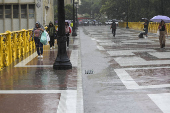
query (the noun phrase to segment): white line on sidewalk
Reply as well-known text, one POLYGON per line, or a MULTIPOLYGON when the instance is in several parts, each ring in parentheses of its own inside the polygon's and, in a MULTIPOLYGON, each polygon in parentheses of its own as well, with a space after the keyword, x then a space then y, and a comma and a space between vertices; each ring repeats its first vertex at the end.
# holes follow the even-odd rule
MULTIPOLYGON (((34 53, 27 58, 22 61, 13 67, 53 67, 53 65, 25 65, 28 63, 32 60, 37 56, 37 53, 36 52, 34 53)), ((70 60, 71 64, 72 62, 72 67, 77 67, 78 63, 78 50, 72 50, 70 60)))
POLYGON ((164 113, 170 113, 170 93, 164 93, 160 94, 148 94, 148 95, 151 99, 163 112, 164 113))
POLYGON ((115 69, 115 71, 122 82, 126 87, 128 89, 141 89, 156 88, 165 88, 170 87, 170 84, 166 84, 154 85, 143 86, 139 86, 131 76, 127 73, 125 69, 115 69))
POLYGON ((57 113, 76 113, 77 99, 77 90, 0 90, 0 94, 49 94, 53 93, 54 94, 61 93, 61 95, 57 111, 57 113))

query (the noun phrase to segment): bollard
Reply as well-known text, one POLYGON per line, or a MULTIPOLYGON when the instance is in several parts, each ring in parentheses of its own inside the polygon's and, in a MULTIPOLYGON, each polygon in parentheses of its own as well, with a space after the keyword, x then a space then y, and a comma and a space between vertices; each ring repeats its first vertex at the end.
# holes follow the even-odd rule
POLYGON ((7 41, 6 41, 6 45, 7 45, 5 57, 6 56, 5 58, 6 58, 6 66, 9 66, 12 63, 12 49, 11 49, 11 32, 10 31, 6 31, 7 35, 6 35, 7 41), (6 55, 7 55, 7 56, 6 55), (7 58, 6 57, 7 57, 7 58))
POLYGON ((3 50, 4 46, 3 35, 0 35, 0 70, 4 67, 3 58, 4 58, 3 55, 3 50))

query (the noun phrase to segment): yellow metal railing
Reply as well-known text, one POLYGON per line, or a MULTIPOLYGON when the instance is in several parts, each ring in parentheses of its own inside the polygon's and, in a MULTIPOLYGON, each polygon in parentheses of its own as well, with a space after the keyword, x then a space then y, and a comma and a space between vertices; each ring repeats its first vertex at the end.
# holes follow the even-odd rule
MULTIPOLYGON (((29 41, 29 38, 32 31, 32 29, 27 30, 23 29, 24 30, 16 31, 12 31, 14 32, 8 31, 7 31, 4 33, 0 33, 0 71, 5 67, 9 66, 9 65, 17 59, 21 58, 22 57, 27 53, 32 51, 32 50, 36 48, 34 42, 34 40, 29 41)), ((59 26, 55 26, 56 30, 58 27, 59 26)), ((47 29, 47 27, 44 28, 47 29)))
POLYGON ((30 33, 32 32, 31 28, 30 30, 26 30, 24 29, 20 31, 16 31, 10 32, 12 31, 7 31, 4 33, 0 33, 0 70, 4 67, 8 66, 14 61, 18 58, 21 58, 22 57, 27 53, 33 50, 35 47, 34 41, 29 41, 30 33))
MULTIPOLYGON (((144 24, 143 26, 144 22, 128 22, 128 24, 129 28, 137 30, 143 30, 144 26, 144 24)), ((158 29, 159 23, 150 22, 148 27, 148 31, 154 33, 156 33, 158 29)), ((125 22, 119 22, 119 27, 126 27, 127 25, 127 23, 125 22)), ((168 22, 166 25, 167 32, 169 35, 170 31, 170 25, 168 22)))

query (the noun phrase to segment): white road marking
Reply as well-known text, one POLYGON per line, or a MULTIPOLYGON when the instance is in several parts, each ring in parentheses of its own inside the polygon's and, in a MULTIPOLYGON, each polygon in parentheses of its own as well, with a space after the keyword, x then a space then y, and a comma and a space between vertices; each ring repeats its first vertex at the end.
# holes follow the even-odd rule
POLYGON ((22 61, 13 67, 25 67, 25 65, 35 58, 37 56, 37 52, 34 52, 34 53, 22 61))
POLYGON ((165 58, 170 58, 170 52, 148 52, 149 54, 156 57, 160 59, 165 58))
POLYGON ((0 90, 0 94, 49 94, 53 93, 54 94, 61 93, 61 95, 58 108, 57 111, 57 113, 76 113, 77 99, 77 90, 0 90))
POLYGON ((72 50, 71 54, 70 59, 71 62, 73 67, 77 67, 78 65, 78 50, 72 50))
POLYGON ((125 69, 117 69, 113 70, 115 71, 120 79, 127 89, 141 89, 156 88, 165 88, 170 87, 170 84, 166 84, 156 85, 140 86, 136 83, 134 79, 127 73, 125 69))
POLYGON ((101 50, 106 50, 101 46, 97 46, 98 49, 101 50))
POLYGON ((125 66, 134 66, 149 65, 155 65, 166 64, 170 64, 170 60, 159 60, 151 61, 147 61, 139 57, 118 57, 113 59, 118 63, 120 64, 118 65, 125 66))
MULTIPOLYGON (((25 65, 28 63, 32 60, 37 56, 37 52, 34 53, 27 58, 20 62, 16 65, 13 67, 53 67, 53 65, 25 65)), ((70 59, 71 64, 72 62, 72 67, 77 67, 78 63, 77 64, 78 60, 78 50, 72 50, 71 56, 70 59)), ((43 59, 38 59, 41 60, 43 59)))
POLYGON ((164 93, 160 94, 148 94, 148 95, 155 104, 161 109, 163 113, 170 113, 170 93, 164 93))
POLYGON ((147 49, 139 50, 141 49, 137 50, 123 50, 111 51, 107 51, 110 55, 111 56, 118 56, 131 55, 135 55, 134 52, 153 52, 151 51, 155 52, 157 50, 147 49))
POLYGON ((117 69, 113 70, 115 71, 122 82, 126 87, 128 89, 139 89, 139 86, 133 79, 125 70, 121 69, 117 69))

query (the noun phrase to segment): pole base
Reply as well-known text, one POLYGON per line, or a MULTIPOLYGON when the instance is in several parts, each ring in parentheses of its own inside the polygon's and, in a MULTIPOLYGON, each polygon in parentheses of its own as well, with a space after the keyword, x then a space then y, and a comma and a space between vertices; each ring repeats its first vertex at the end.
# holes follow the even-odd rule
POLYGON ((126 28, 127 29, 129 29, 128 25, 126 28))
POLYGON ((77 34, 78 33, 74 32, 73 31, 72 36, 77 36, 77 34))
POLYGON ((58 70, 67 70, 72 69, 72 65, 71 62, 55 62, 53 65, 53 69, 58 70))

